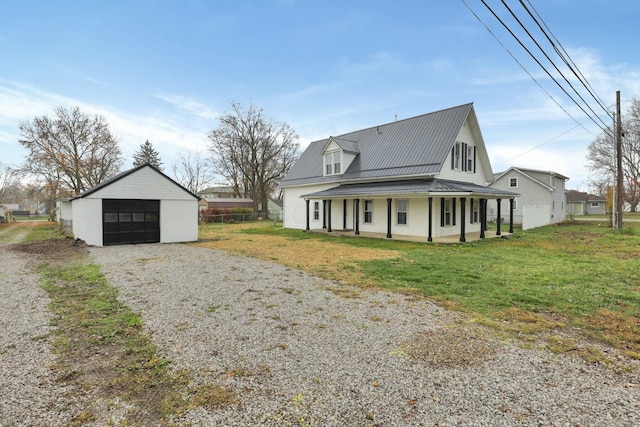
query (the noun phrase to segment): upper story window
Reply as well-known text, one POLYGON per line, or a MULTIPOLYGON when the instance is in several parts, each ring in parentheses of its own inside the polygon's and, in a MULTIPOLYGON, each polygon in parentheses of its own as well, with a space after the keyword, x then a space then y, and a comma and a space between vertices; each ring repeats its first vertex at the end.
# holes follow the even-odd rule
POLYGON ((341 173, 341 151, 335 151, 331 152, 325 154, 324 157, 325 175, 332 175, 341 173))
POLYGON ((518 186, 518 178, 516 177, 513 177, 509 178, 509 187, 512 188, 517 188, 518 186))
POLYGON ((475 147, 466 143, 462 142, 456 142, 452 148, 451 155, 451 169, 465 171, 475 173, 475 147))

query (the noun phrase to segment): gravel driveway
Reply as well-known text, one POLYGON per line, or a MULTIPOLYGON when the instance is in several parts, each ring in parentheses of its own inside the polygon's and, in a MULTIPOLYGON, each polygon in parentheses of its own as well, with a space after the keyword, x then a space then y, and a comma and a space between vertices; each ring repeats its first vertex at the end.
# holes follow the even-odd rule
MULTIPOLYGON (((188 368, 198 380, 224 385, 238 392, 239 404, 211 412, 193 410, 181 423, 196 426, 223 425, 413 426, 422 425, 586 425, 640 426, 640 396, 636 378, 626 377, 584 362, 487 340, 493 352, 483 364, 453 367, 410 356, 407 344, 430 331, 455 330, 455 316, 428 302, 404 295, 345 287, 280 265, 249 258, 232 256, 224 252, 179 245, 140 245, 91 249, 91 256, 102 266, 111 284, 120 288, 123 301, 141 313, 156 342, 178 369, 188 368)), ((456 340, 453 333, 449 351, 454 352, 475 351, 474 339, 456 340)))
MULTIPOLYGON (((347 287, 272 263, 191 246, 154 244, 89 249, 94 262, 101 264, 110 283, 120 289, 120 299, 142 315, 146 328, 175 369, 187 369, 198 382, 224 385, 237 393, 239 403, 217 410, 196 409, 174 422, 183 426, 249 426, 253 425, 336 426, 435 426, 471 425, 640 426, 640 393, 637 375, 619 374, 595 365, 541 351, 526 350, 491 338, 456 316, 424 300, 405 295, 347 287), (421 352, 411 348, 417 343, 422 343, 421 352)), ((53 360, 45 339, 48 329, 47 298, 23 259, 0 246, 0 426, 66 426, 70 402, 63 389, 51 382, 46 366, 53 360)))

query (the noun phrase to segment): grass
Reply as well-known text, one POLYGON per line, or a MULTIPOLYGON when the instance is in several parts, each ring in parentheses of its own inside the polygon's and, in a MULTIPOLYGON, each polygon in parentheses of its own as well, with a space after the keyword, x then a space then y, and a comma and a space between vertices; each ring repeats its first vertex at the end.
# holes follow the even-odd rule
POLYGON ((640 270, 637 263, 640 258, 640 223, 627 222, 623 231, 613 230, 604 223, 592 222, 576 222, 518 232, 510 239, 491 239, 463 244, 427 244, 363 238, 337 238, 325 235, 262 225, 231 226, 227 225, 203 226, 200 234, 209 238, 202 245, 271 260, 345 283, 415 294, 429 298, 446 307, 464 312, 477 321, 511 334, 526 335, 569 333, 576 335, 577 342, 585 342, 584 351, 593 343, 611 346, 631 358, 640 359, 640 270))
POLYGON ((57 239, 66 238, 59 230, 55 223, 45 222, 15 222, 17 223, 4 224, 0 224, 0 244, 14 243, 18 242, 44 240, 57 239))
POLYGON ((83 251, 75 247, 72 241, 41 238, 55 234, 55 226, 29 228, 24 240, 33 242, 18 244, 16 249, 48 260, 37 267, 44 288, 50 299, 49 309, 53 316, 50 322, 53 328, 46 339, 50 340, 57 361, 51 368, 58 376, 58 381, 73 387, 74 392, 84 397, 85 405, 70 419, 70 425, 79 426, 93 422, 103 425, 111 425, 113 421, 99 418, 106 416, 100 406, 101 402, 128 402, 124 422, 117 425, 135 426, 152 425, 170 425, 171 416, 180 415, 197 407, 219 407, 237 402, 235 394, 225 387, 207 383, 192 386, 192 380, 188 372, 171 370, 171 361, 163 357, 144 329, 141 317, 118 299, 118 291, 107 282, 98 265, 91 264, 83 251))

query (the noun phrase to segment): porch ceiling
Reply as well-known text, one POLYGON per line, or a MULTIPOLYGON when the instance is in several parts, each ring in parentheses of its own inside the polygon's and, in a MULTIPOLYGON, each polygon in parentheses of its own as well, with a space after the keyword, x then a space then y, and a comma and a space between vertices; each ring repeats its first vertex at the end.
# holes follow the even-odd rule
POLYGON ((300 197, 308 199, 344 198, 370 196, 415 196, 420 195, 441 197, 446 196, 477 196, 489 198, 510 198, 519 196, 519 194, 471 183, 431 178, 418 179, 350 184, 344 184, 322 191, 306 194, 300 197))

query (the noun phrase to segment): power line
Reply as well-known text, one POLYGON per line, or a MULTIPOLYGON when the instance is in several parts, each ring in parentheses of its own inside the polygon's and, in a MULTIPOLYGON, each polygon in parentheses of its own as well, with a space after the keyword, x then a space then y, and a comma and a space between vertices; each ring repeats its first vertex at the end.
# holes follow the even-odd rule
MULTIPOLYGON (((518 23, 525 32, 542 53, 573 91, 593 114, 599 119, 598 115, 582 96, 559 68, 540 45, 536 39, 517 16, 510 7, 506 4, 505 0, 501 0, 504 6, 518 23)), ((556 79, 548 73, 556 83, 560 86, 556 79)), ((528 49, 524 49, 531 55, 533 54, 528 49)), ((571 98, 577 106, 579 104, 571 97, 571 98)), ((600 120, 605 127, 608 126, 600 119, 600 120)))
POLYGON ((527 2, 536 15, 538 19, 532 14, 530 10, 523 2, 523 0, 519 0, 522 6, 540 29, 547 39, 558 55, 581 83, 598 104, 613 121, 613 116, 602 99, 598 95, 579 69, 568 53, 554 34, 529 0, 527 2))
POLYGON ((602 131, 606 130, 596 122, 591 116, 568 92, 553 76, 547 69, 532 53, 517 36, 485 1, 486 0, 481 0, 482 3, 509 33, 520 45, 531 57, 569 98, 573 101, 575 105, 579 107, 587 117, 589 117, 602 131))
POLYGON ((581 127, 586 131, 593 135, 593 133, 585 127, 562 106, 542 85, 527 69, 503 43, 480 17, 473 10, 466 2, 465 0, 462 0, 462 2, 473 15, 484 27, 522 69, 554 103, 568 116, 581 127))

